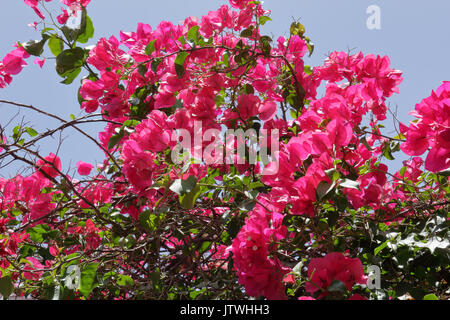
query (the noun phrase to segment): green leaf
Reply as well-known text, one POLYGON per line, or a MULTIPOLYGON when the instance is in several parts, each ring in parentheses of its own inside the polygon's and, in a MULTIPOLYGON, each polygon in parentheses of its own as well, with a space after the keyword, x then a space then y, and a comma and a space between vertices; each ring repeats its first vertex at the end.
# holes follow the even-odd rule
POLYGON ((44 239, 47 233, 51 230, 49 226, 46 224, 41 224, 27 230, 27 232, 30 236, 31 240, 37 242, 42 242, 44 239))
POLYGON ((86 15, 85 16, 85 22, 84 33, 83 30, 80 30, 81 34, 78 35, 77 40, 78 42, 83 43, 87 43, 89 39, 93 38, 94 34, 94 28, 93 23, 90 17, 86 15))
POLYGON ((428 294, 424 296, 423 300, 439 300, 439 298, 434 294, 428 294))
POLYGON ((155 58, 157 59, 153 59, 153 61, 151 63, 151 69, 155 74, 156 72, 158 67, 162 61, 160 58, 155 58))
POLYGON ((389 240, 386 241, 381 244, 381 245, 374 249, 374 255, 377 256, 379 252, 383 250, 383 249, 387 247, 389 240))
POLYGON ((71 42, 75 41, 77 39, 79 31, 72 29, 66 26, 63 26, 61 29, 61 30, 68 41, 71 42))
POLYGON ((180 36, 178 39, 178 41, 182 44, 180 45, 185 45, 187 43, 185 38, 183 37, 185 36, 180 36))
POLYGON ((333 280, 333 281, 329 287, 328 287, 327 291, 332 292, 345 292, 347 291, 345 283, 339 280, 333 280))
POLYGON ((95 286, 95 279, 99 263, 91 263, 82 270, 81 275, 80 282, 80 286, 79 290, 83 295, 86 299, 88 299, 90 294, 94 288, 95 286))
POLYGON ((397 136, 393 137, 393 139, 404 140, 406 140, 406 137, 401 133, 400 132, 397 136))
POLYGON ((70 72, 66 73, 65 77, 67 78, 60 82, 63 84, 64 84, 68 85, 72 83, 80 73, 81 71, 81 67, 70 72))
POLYGON ((0 278, 0 293, 3 297, 4 299, 8 299, 9 297, 12 293, 14 289, 13 281, 12 280, 10 276, 7 276, 0 278))
POLYGON ((293 22, 290 27, 290 34, 293 35, 299 35, 301 37, 303 36, 305 32, 305 28, 301 23, 297 22, 293 22))
POLYGON ((44 49, 43 49, 46 42, 46 41, 51 37, 45 34, 44 33, 43 38, 43 39, 39 41, 37 40, 31 40, 24 43, 22 45, 26 52, 34 56, 39 56, 43 53, 44 49))
POLYGON ((450 176, 450 168, 447 169, 439 172, 436 174, 439 175, 443 176, 448 177, 450 176))
POLYGON ((266 22, 271 21, 273 20, 270 17, 266 16, 262 16, 260 17, 259 18, 259 24, 261 25, 265 25, 266 22))
POLYGON ((161 290, 161 273, 159 269, 156 270, 150 273, 150 278, 152 281, 153 288, 158 292, 161 290))
POLYGON ((197 183, 197 179, 193 176, 191 176, 181 182, 183 192, 186 193, 192 192, 195 188, 197 183))
POLYGON ((111 137, 108 143, 108 150, 113 149, 121 140, 124 136, 125 133, 124 130, 120 130, 119 133, 116 134, 111 137))
POLYGON ((190 299, 195 300, 196 298, 204 293, 205 289, 203 289, 199 291, 191 291, 189 294, 190 299))
POLYGON ((248 38, 252 37, 253 33, 253 29, 249 28, 244 30, 243 30, 240 35, 242 37, 248 38))
POLYGON ((338 171, 334 168, 332 168, 327 170, 326 169, 325 174, 333 181, 337 181, 339 179, 340 175, 338 171))
POLYGON ((370 151, 374 150, 372 148, 368 143, 366 137, 364 137, 361 139, 361 143, 370 151))
POLYGON ((147 65, 141 64, 139 64, 138 67, 138 73, 143 77, 145 77, 146 74, 148 70, 149 69, 145 66, 147 65))
POLYGON ((189 54, 186 52, 182 52, 180 53, 179 53, 175 61, 175 68, 178 78, 183 78, 185 74, 185 67, 184 67, 186 59, 187 58, 189 54))
POLYGON ((337 222, 339 218, 339 213, 334 211, 330 211, 328 214, 327 218, 328 224, 331 227, 333 227, 337 222))
POLYGON ((85 62, 87 55, 85 50, 79 47, 72 49, 68 49, 63 51, 57 56, 56 61, 56 70, 58 74, 62 77, 67 78, 61 83, 67 84, 71 84, 81 71, 81 68, 85 62))
POLYGON ((25 129, 30 136, 30 137, 34 137, 38 135, 38 133, 35 129, 28 127, 25 128, 25 129))
POLYGON ((316 190, 316 197, 318 201, 320 201, 326 197, 333 189, 335 187, 335 183, 333 183, 331 184, 325 181, 321 181, 323 182, 320 182, 316 190))
POLYGON ((123 124, 124 127, 133 128, 140 124, 141 122, 137 120, 131 119, 130 120, 126 120, 123 124))
POLYGON ((202 192, 201 188, 197 185, 196 185, 194 189, 190 192, 184 195, 179 197, 180 203, 182 207, 188 210, 194 209, 193 208, 197 199, 202 192))
POLYGON ((61 30, 66 38, 69 42, 73 42, 77 41, 80 37, 82 37, 81 41, 82 40, 87 42, 86 37, 92 32, 93 35, 93 27, 92 25, 92 30, 87 30, 88 28, 88 21, 87 12, 86 8, 82 7, 82 13, 81 22, 78 28, 73 29, 66 26, 62 26, 61 30))
POLYGON ((156 40, 157 39, 153 40, 146 46, 145 50, 145 54, 149 56, 155 51, 155 44, 156 40))
POLYGON ((206 251, 211 247, 212 243, 213 242, 208 241, 204 241, 206 242, 203 242, 199 250, 200 253, 204 253, 206 251))
POLYGON ((245 84, 244 89, 245 93, 248 94, 254 94, 255 91, 253 86, 250 84, 245 84))
POLYGON ((384 157, 389 160, 395 160, 394 155, 393 157, 391 147, 389 142, 386 142, 383 147, 382 152, 384 157))
POLYGON ((223 62, 226 67, 229 67, 229 54, 227 53, 226 52, 223 56, 223 62))
POLYGON ((117 280, 117 284, 121 286, 133 286, 134 284, 134 280, 130 277, 126 275, 121 275, 123 274, 119 275, 117 280))
POLYGON ((195 45, 197 45, 199 40, 199 35, 198 31, 200 27, 197 25, 192 27, 191 27, 187 33, 186 38, 187 40, 191 42, 195 45))
POLYGON ((170 190, 179 195, 183 195, 187 193, 192 192, 195 188, 197 184, 197 180, 194 176, 190 176, 185 180, 178 179, 170 186, 170 190))
POLYGON ((247 199, 243 201, 238 205, 239 210, 240 209, 246 211, 250 211, 254 208, 256 204, 255 200, 249 199, 247 199))
POLYGON ((46 27, 48 28, 44 28, 41 32, 41 35, 43 35, 48 32, 56 30, 54 28, 46 27))
POLYGON ((64 44, 62 39, 56 36, 52 36, 49 40, 48 42, 48 46, 50 50, 56 58, 64 49, 64 44))
POLYGON ((62 76, 66 73, 75 69, 82 66, 86 57, 86 53, 85 50, 79 47, 72 49, 68 49, 63 51, 57 56, 56 61, 56 67, 58 74, 62 76))
POLYGON ((155 231, 158 227, 160 221, 159 216, 155 214, 148 210, 146 210, 139 215, 139 221, 141 225, 147 232, 151 232, 155 231))
POLYGON ((348 179, 344 179, 340 184, 341 187, 346 188, 355 189, 360 190, 359 183, 356 181, 355 181, 348 179))

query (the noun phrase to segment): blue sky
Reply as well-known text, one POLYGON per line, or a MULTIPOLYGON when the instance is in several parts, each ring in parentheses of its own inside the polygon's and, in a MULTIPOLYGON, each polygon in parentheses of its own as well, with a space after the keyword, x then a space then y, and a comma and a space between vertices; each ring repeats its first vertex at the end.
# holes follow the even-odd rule
MULTIPOLYGON (((397 108, 400 120, 407 122, 412 119, 408 114, 420 100, 426 97, 445 80, 449 80, 450 64, 449 18, 450 0, 419 1, 395 0, 314 0, 265 0, 264 7, 272 11, 272 21, 263 26, 265 33, 276 37, 288 34, 290 23, 295 19, 299 19, 305 25, 307 34, 316 44, 314 55, 305 62, 312 66, 321 64, 328 53, 335 50, 389 55, 392 66, 404 72, 404 81, 400 87, 400 94, 392 97, 389 102, 393 109, 397 108), (378 5, 381 10, 381 30, 370 30, 366 27, 367 9, 371 5, 378 5)), ((162 19, 178 23, 188 16, 200 16, 225 4, 227 0, 175 0, 165 1, 143 0, 92 0, 87 10, 95 25, 95 38, 88 44, 94 44, 99 38, 114 35, 118 37, 120 30, 129 31, 135 30, 138 22, 147 23, 155 27, 162 19)), ((21 74, 15 77, 12 85, 0 91, 0 98, 26 104, 31 104, 68 119, 70 114, 80 115, 80 109, 76 97, 78 83, 68 86, 60 84, 61 80, 54 70, 54 61, 48 60, 42 71, 30 58, 29 65, 21 74)), ((0 57, 11 51, 13 42, 35 39, 40 35, 26 24, 36 20, 35 13, 20 0, 3 0, 0 15, 0 57)), ((63 169, 74 168, 77 160, 94 163, 102 161, 103 155, 93 143, 71 129, 62 134, 65 139, 59 153, 63 161, 63 169)), ((56 122, 40 117, 33 113, 22 111, 15 121, 23 119, 39 131, 54 126, 56 122)), ((0 122, 3 126, 18 111, 10 106, 0 105, 0 122)), ((43 154, 54 152, 59 141, 57 136, 53 139, 48 139, 40 147, 43 154)), ((6 169, 0 169, 0 176, 7 177, 13 175, 20 167, 12 166, 6 169)), ((83 126, 94 136, 103 126, 83 126)), ((400 159, 391 164, 397 168, 400 164, 400 159)))

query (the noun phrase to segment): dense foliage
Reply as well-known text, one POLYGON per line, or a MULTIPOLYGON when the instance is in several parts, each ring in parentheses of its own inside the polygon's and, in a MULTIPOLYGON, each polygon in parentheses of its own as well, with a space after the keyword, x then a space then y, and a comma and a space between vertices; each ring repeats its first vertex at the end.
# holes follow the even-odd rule
POLYGON ((136 31, 100 39, 94 47, 83 47, 94 35, 94 26, 86 11, 91 0, 62 0, 64 10, 54 20, 49 0, 24 0, 42 20, 32 25, 41 31, 41 39, 20 43, 0 61, 0 87, 8 86, 32 55, 42 67, 45 49, 55 55, 56 71, 67 85, 81 80, 78 99, 86 115, 65 120, 29 104, 1 100, 2 104, 29 109, 62 122, 60 126, 40 133, 31 127, 18 125, 11 130, 0 123, 0 162, 21 161, 33 168, 30 174, 0 179, 0 293, 5 297, 13 295, 47 299, 245 299, 251 297, 273 299, 448 299, 449 255, 450 82, 445 82, 414 108, 412 124, 396 123, 397 135, 390 138, 383 130, 388 114, 387 99, 397 92, 403 73, 391 67, 389 57, 333 51, 320 67, 305 66, 303 56, 313 54, 314 46, 300 22, 291 23, 289 37, 272 38, 261 34, 261 26, 272 20, 259 1, 235 0, 200 18, 190 17, 178 26, 164 20, 155 28, 139 22, 136 31), (105 160, 97 166, 79 161, 76 175, 62 165, 57 149, 49 155, 39 154, 38 142, 71 126, 104 151, 105 160), (276 140, 265 138, 266 151, 272 151, 268 161, 258 155, 256 163, 249 160, 253 142, 250 136, 240 140, 210 139, 204 134, 213 128, 220 132, 230 129, 253 130, 279 134, 276 140), (380 267, 381 288, 366 286, 369 266, 380 267), (398 151, 411 157, 398 172, 391 172, 388 165, 398 151), (96 138, 88 135, 79 124, 105 122, 104 130, 96 138), (189 154, 204 156, 203 161, 176 161, 172 155, 177 148, 182 156, 189 154), (244 146, 246 154, 225 159, 225 152, 244 146), (174 139, 174 132, 188 132, 192 138, 174 139), (78 27, 70 28, 68 21, 79 18, 78 27), (209 153, 211 145, 224 146, 209 153))

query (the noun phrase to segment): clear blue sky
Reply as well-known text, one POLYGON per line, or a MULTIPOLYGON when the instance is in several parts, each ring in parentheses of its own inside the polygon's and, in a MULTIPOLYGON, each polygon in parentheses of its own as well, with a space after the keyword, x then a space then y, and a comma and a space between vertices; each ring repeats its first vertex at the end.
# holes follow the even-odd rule
MULTIPOLYGON (((450 80, 450 34, 450 0, 419 1, 403 0, 314 0, 265 0, 264 7, 272 11, 272 22, 266 23, 265 32, 276 37, 287 34, 292 20, 300 18, 306 28, 307 34, 316 44, 315 54, 305 62, 314 66, 322 63, 328 52, 338 50, 389 55, 393 66, 403 71, 405 80, 400 87, 400 93, 389 100, 391 107, 397 106, 401 121, 407 122, 412 119, 408 114, 421 99, 427 96, 445 80, 450 80), (367 7, 374 4, 381 8, 381 30, 370 30, 366 27, 367 7)), ((178 23, 188 16, 200 16, 228 2, 224 0, 173 0, 165 1, 143 0, 92 0, 87 10, 95 24, 95 38, 88 44, 93 44, 101 37, 118 36, 120 30, 135 31, 138 22, 147 23, 155 27, 162 19, 178 23)), ((80 111, 76 96, 78 83, 68 86, 59 84, 60 79, 54 70, 54 61, 48 60, 42 71, 30 58, 28 67, 18 76, 8 88, 0 90, 0 98, 37 106, 68 119, 70 114, 79 115, 80 111)), ((0 57, 11 51, 13 42, 35 39, 40 35, 26 24, 36 20, 35 13, 20 0, 2 0, 0 15, 0 57)), ((60 151, 63 162, 63 169, 73 168, 78 160, 94 163, 101 161, 104 157, 94 144, 71 129, 64 132, 65 141, 60 151)), ((22 116, 39 131, 54 126, 54 122, 29 112, 21 112, 18 121, 22 116)), ((4 124, 17 112, 11 106, 0 105, 0 123, 4 124)), ((56 136, 54 141, 50 139, 40 146, 44 154, 55 151, 58 140, 56 136)), ((18 167, 12 167, 8 170, 0 169, 0 176, 11 176, 18 167)), ((89 126, 86 130, 95 135, 101 126, 89 126)), ((397 167, 400 162, 396 161, 392 164, 397 167)))

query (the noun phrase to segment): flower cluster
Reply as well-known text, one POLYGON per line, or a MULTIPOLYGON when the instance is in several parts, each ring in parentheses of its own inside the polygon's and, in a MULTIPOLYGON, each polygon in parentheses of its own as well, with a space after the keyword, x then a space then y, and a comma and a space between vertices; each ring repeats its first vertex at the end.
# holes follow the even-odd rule
POLYGON ((432 92, 431 96, 425 99, 420 103, 416 105, 415 110, 410 113, 417 118, 417 121, 413 121, 409 127, 401 126, 402 133, 406 136, 406 141, 401 147, 405 154, 412 156, 420 156, 429 150, 425 163, 425 169, 434 172, 439 172, 450 168, 450 82, 446 81, 437 90, 432 92))
POLYGON ((327 290, 335 279, 344 283, 347 290, 351 291, 354 284, 365 284, 367 280, 364 274, 363 267, 360 260, 356 258, 350 258, 343 255, 342 253, 333 252, 326 255, 325 257, 312 259, 309 263, 308 268, 308 276, 310 280, 305 287, 307 292, 313 294, 318 291, 320 291, 322 296, 327 295, 327 290))
MULTIPOLYGON (((439 173, 450 168, 450 82, 446 82, 416 107, 412 114, 418 118, 408 127, 400 125, 401 134, 392 139, 381 132, 387 112, 387 99, 399 91, 403 73, 391 67, 389 57, 332 52, 322 65, 311 68, 304 63, 304 56, 314 49, 301 23, 293 23, 288 37, 273 38, 261 34, 261 26, 271 19, 259 1, 231 0, 229 4, 198 18, 190 16, 178 25, 165 21, 154 27, 140 22, 135 31, 99 39, 95 46, 81 49, 76 42, 85 43, 93 30, 68 31, 54 23, 64 34, 43 34, 42 45, 51 38, 59 75, 65 78, 64 83, 71 83, 84 67, 88 73, 80 82, 78 98, 85 117, 64 123, 62 128, 92 121, 107 123, 97 139, 85 134, 102 149, 106 158, 97 166, 81 161, 76 162, 75 178, 65 171, 57 153, 43 156, 30 148, 41 138, 53 135, 53 130, 39 135, 30 128, 16 127, 11 138, 1 135, 0 160, 9 156, 33 165, 30 175, 0 180, 0 274, 35 288, 35 282, 46 288, 56 274, 47 270, 62 270, 56 277, 64 280, 66 268, 74 263, 82 267, 87 278, 79 295, 108 298, 203 297, 240 297, 244 295, 272 299, 321 299, 331 296, 333 282, 341 281, 348 292, 366 280, 361 260, 373 255, 373 244, 385 231, 373 236, 373 228, 386 228, 410 216, 428 217, 448 204, 448 179, 441 174, 428 178, 426 170, 439 173), (231 163, 218 160, 210 164, 204 159, 180 165, 170 156, 181 144, 184 153, 205 155, 211 147, 207 141, 195 139, 210 129, 219 131, 261 129, 280 133, 277 141, 265 140, 268 151, 273 151, 267 161, 261 157, 253 164, 246 155, 234 155, 231 163), (403 163, 403 168, 392 174, 383 159, 392 159, 392 152, 400 150, 413 157, 403 163), (15 152, 21 148, 34 154, 35 162, 15 152), (218 294, 217 284, 227 284, 227 292, 218 294), (173 139, 181 130, 191 136, 173 139), (31 143, 22 137, 26 132, 34 139, 31 143), (293 268, 308 261, 308 268, 293 268), (429 150, 425 162, 420 156, 429 150), (424 205, 422 190, 429 201, 424 205)), ((41 56, 25 45, 18 46, 0 62, 0 88, 5 87, 25 67, 29 52, 41 56)), ((89 0, 61 0, 66 7, 56 21, 64 26, 71 14, 81 11, 86 22, 89 0)), ((253 147, 249 136, 240 141, 215 139, 214 144, 223 144, 228 152, 242 146, 248 151, 253 147)), ((42 0, 24 0, 43 19, 42 0)), ((47 291, 30 289, 33 295, 46 295, 47 291)), ((362 295, 354 294, 350 300, 365 299, 362 295)))
POLYGON ((286 236, 286 227, 282 225, 283 215, 277 212, 278 209, 265 199, 260 198, 261 204, 259 204, 250 212, 245 224, 233 242, 232 251, 234 255, 233 257, 240 283, 244 285, 247 293, 248 294, 256 297, 263 296, 269 299, 284 299, 286 298, 282 284, 283 277, 291 270, 283 266, 276 255, 277 243, 286 236))
POLYGON ((0 63, 0 88, 4 88, 12 82, 12 75, 17 75, 22 71, 23 67, 28 64, 24 60, 30 56, 22 47, 18 47, 18 48, 12 51, 6 55, 0 63))

